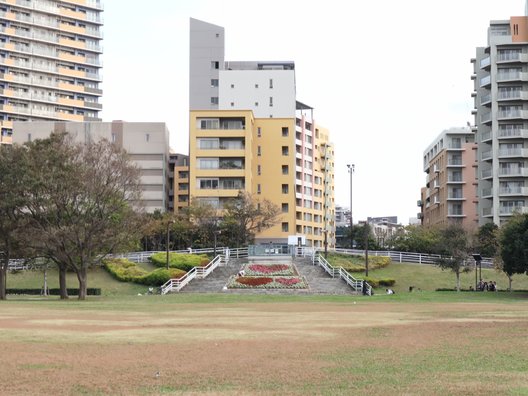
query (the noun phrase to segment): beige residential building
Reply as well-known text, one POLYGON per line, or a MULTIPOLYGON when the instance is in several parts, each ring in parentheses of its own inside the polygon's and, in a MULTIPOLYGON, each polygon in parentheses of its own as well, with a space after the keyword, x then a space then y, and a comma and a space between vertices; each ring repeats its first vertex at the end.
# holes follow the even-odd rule
POLYGON ((37 121, 52 120, 75 121, 98 121, 101 108, 99 101, 102 92, 99 86, 101 79, 100 74, 101 64, 100 60, 102 33, 102 7, 99 0, 0 0, 0 124, 1 130, 0 143, 10 143, 13 127, 13 121, 37 121))
POLYGON ((241 61, 233 62, 224 60, 224 28, 191 18, 190 25, 190 104, 189 198, 205 201, 220 209, 228 201, 235 198, 241 190, 248 192, 258 199, 266 199, 276 204, 282 211, 279 224, 256 235, 256 243, 288 243, 288 237, 303 236, 309 246, 322 247, 326 239, 329 246, 335 246, 334 160, 334 151, 328 131, 315 122, 312 108, 296 100, 295 63, 290 61, 241 61))
POLYGON ((53 132, 66 132, 74 136, 76 141, 83 142, 97 141, 103 138, 128 152, 131 159, 140 170, 142 195, 141 204, 147 212, 153 212, 158 209, 163 212, 169 209, 169 195, 171 188, 169 182, 170 173, 169 168, 169 132, 165 123, 139 122, 125 122, 121 121, 107 122, 56 122, 44 121, 22 122, 14 121, 13 126, 13 143, 21 144, 36 139, 47 138, 53 132))
POLYGON ((452 128, 442 132, 425 151, 423 157, 424 172, 426 173, 426 185, 421 191, 421 200, 417 202, 421 209, 418 216, 424 226, 440 226, 452 223, 458 223, 468 230, 472 230, 478 226, 476 189, 477 185, 476 168, 476 151, 477 147, 474 141, 474 133, 468 128, 452 128))

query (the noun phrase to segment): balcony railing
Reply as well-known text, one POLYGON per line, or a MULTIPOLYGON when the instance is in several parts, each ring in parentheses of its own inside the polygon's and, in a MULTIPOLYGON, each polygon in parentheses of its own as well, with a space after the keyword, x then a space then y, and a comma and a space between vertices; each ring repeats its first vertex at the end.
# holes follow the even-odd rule
POLYGON ((491 131, 486 131, 488 132, 482 133, 481 137, 481 141, 483 142, 491 139, 492 138, 492 134, 491 131))
POLYGON ((528 79, 528 74, 520 71, 512 71, 508 72, 501 72, 497 73, 497 80, 498 82, 507 81, 527 81, 528 79))
POLYGON ((499 190, 499 194, 502 195, 528 195, 528 188, 519 186, 517 187, 501 187, 499 190))
POLYGON ((516 128, 510 128, 506 129, 499 129, 498 132, 498 137, 501 138, 528 138, 528 129, 516 128))
POLYGON ((480 82, 480 86, 483 87, 487 85, 491 84, 491 76, 488 76, 481 78, 480 82))
POLYGON ((499 176, 515 176, 524 177, 528 176, 528 168, 516 168, 512 169, 502 168, 504 169, 499 169, 499 176))
POLYGON ((484 112, 486 113, 481 114, 480 118, 480 122, 483 123, 490 122, 492 118, 492 114, 490 110, 489 112, 484 112))
POLYGON ((481 105, 487 103, 491 102, 491 94, 487 94, 482 96, 481 95, 480 102, 481 105))
POLYGON ((517 90, 515 91, 499 91, 498 95, 498 99, 501 100, 524 100, 528 99, 528 95, 523 91, 517 90))
POLYGON ((482 152, 481 156, 481 160, 488 160, 492 158, 492 150, 488 150, 484 152, 482 152))
POLYGON ((480 63, 480 67, 483 68, 489 66, 491 63, 491 59, 489 56, 483 59, 481 59, 480 63))
POLYGON ((492 214, 492 208, 490 207, 488 208, 483 208, 482 210, 482 214, 484 217, 489 216, 493 215, 492 214))
POLYGON ((524 118, 528 118, 528 111, 524 110, 516 109, 514 110, 500 110, 498 113, 497 118, 500 119, 524 118))
POLYGON ((526 55, 520 52, 511 52, 507 53, 499 53, 497 57, 497 61, 499 62, 516 61, 526 61, 527 59, 526 55))
POLYGON ((499 149, 499 156, 502 157, 528 157, 528 149, 520 148, 509 148, 507 149, 499 149))
POLYGON ((488 169, 490 170, 483 170, 481 173, 483 179, 492 177, 493 173, 492 169, 488 169))
POLYGON ((499 210, 499 214, 502 215, 510 215, 516 212, 519 213, 528 213, 528 207, 527 207, 523 205, 516 205, 512 206, 500 206, 499 210))

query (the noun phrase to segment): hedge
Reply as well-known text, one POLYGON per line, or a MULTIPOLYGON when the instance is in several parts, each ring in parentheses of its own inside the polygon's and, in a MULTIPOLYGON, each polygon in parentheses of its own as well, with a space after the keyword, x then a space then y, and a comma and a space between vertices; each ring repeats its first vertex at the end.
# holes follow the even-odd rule
POLYGON ((375 288, 388 286, 392 286, 396 283, 395 279, 385 278, 380 279, 368 277, 365 277, 364 280, 366 280, 371 286, 375 288))
MULTIPOLYGON (((207 255, 203 254, 199 255, 182 253, 177 253, 169 252, 169 268, 176 268, 188 272, 193 268, 199 266, 206 266, 210 261, 207 255)), ((167 267, 167 257, 165 252, 154 253, 150 258, 150 261, 157 267, 167 267)))
MULTIPOLYGON (((42 295, 42 289, 33 289, 13 288, 9 288, 5 290, 7 294, 23 295, 42 295)), ((87 295, 94 295, 101 296, 101 288, 87 288, 87 295)), ((79 295, 79 288, 68 288, 67 291, 68 295, 79 295)), ((60 288, 52 288, 48 290, 48 295, 60 295, 60 288)))
POLYGON ((153 271, 149 272, 141 268, 137 264, 125 259, 108 259, 104 261, 104 265, 108 272, 118 280, 124 282, 132 282, 150 286, 161 286, 170 279, 181 278, 187 272, 176 268, 172 268, 168 270, 165 268, 159 268, 153 271))

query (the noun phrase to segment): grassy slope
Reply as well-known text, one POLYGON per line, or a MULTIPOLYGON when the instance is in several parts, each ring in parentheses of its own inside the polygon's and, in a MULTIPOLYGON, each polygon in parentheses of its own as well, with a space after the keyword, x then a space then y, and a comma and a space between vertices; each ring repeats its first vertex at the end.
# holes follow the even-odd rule
MULTIPOLYGON (((424 291, 433 291, 438 288, 453 288, 455 284, 455 275, 449 271, 443 271, 436 266, 400 263, 393 263, 387 267, 369 271, 369 276, 375 278, 392 278, 397 281, 393 289, 398 293, 408 293, 408 289, 411 285, 424 291)), ((131 283, 116 282, 103 268, 97 268, 89 272, 88 287, 102 288, 102 296, 115 296, 119 295, 128 296, 147 293, 148 287, 131 283)), ((15 274, 8 274, 7 281, 8 288, 43 288, 43 273, 39 271, 23 271, 15 274)), ((506 290, 508 283, 507 277, 502 273, 489 269, 482 269, 482 276, 484 280, 496 280, 500 290, 506 290)), ((513 288, 519 290, 528 290, 528 275, 514 275, 513 288)), ((466 289, 475 283, 475 271, 461 275, 461 286, 466 289)), ((48 288, 58 288, 58 272, 54 270, 48 270, 48 288)), ((67 283, 68 287, 75 288, 79 286, 75 274, 69 273, 67 283)), ((360 273, 353 273, 354 276, 360 278, 364 275, 364 271, 360 273)), ((144 264, 145 269, 151 270, 155 268, 148 264, 144 264)), ((385 288, 379 288, 378 295, 383 292, 385 288)), ((201 297, 192 297, 191 301, 195 301, 201 297)), ((245 301, 250 297, 246 296, 241 299, 245 301)), ((226 302, 233 298, 226 296, 226 302)), ((292 299, 302 298, 293 296, 292 299)))

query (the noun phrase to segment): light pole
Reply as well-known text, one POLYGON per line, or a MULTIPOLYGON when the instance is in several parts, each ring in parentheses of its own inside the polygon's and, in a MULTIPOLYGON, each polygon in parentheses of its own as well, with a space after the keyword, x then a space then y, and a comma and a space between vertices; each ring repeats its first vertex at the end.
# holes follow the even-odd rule
POLYGON ((370 229, 368 221, 365 221, 364 228, 365 226, 365 276, 368 277, 369 266, 368 257, 369 239, 370 229))
MULTIPOLYGON (((477 270, 480 265, 480 272, 481 270, 481 264, 482 258, 481 254, 476 253, 472 255, 475 261, 475 291, 479 290, 478 289, 477 274, 477 270)), ((482 278, 480 274, 480 282, 482 282, 482 278)))
POLYGON ((169 268, 169 250, 170 232, 170 225, 173 224, 174 224, 174 220, 170 220, 167 222, 166 243, 166 263, 167 271, 169 268))
POLYGON ((217 241, 217 237, 220 233, 221 235, 221 230, 216 230, 216 228, 213 232, 214 236, 214 257, 216 257, 217 241))
POLYGON ((353 177, 352 177, 354 172, 355 166, 354 164, 347 164, 348 170, 350 174, 350 248, 353 249, 353 222, 352 201, 352 197, 353 199, 352 190, 352 181, 353 177))

